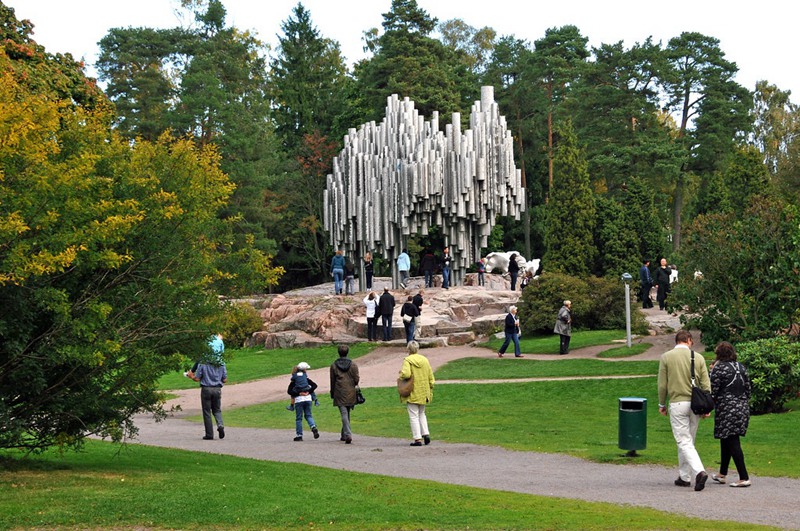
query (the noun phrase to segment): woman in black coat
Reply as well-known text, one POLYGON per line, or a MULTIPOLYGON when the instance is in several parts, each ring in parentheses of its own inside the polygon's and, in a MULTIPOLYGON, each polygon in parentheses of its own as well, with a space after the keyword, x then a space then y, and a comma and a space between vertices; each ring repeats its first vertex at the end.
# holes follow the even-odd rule
POLYGON ((749 487, 751 484, 745 463, 739 437, 745 436, 748 428, 750 415, 749 408, 749 400, 751 393, 751 386, 747 370, 737 359, 734 346, 727 342, 720 342, 715 349, 716 358, 709 376, 715 405, 714 437, 720 440, 721 460, 719 474, 712 474, 712 479, 720 483, 726 483, 729 464, 733 458, 740 480, 730 483, 730 487, 749 487))
POLYGON ((413 302, 413 296, 408 296, 407 300, 403 305, 401 309, 401 315, 406 334, 407 344, 414 340, 414 336, 416 328, 416 319, 420 314, 418 307, 413 302))
POLYGON ((517 254, 512 254, 509 259, 508 271, 510 275, 511 281, 511 290, 514 291, 516 290, 516 284, 520 269, 519 265, 517 261, 517 254))

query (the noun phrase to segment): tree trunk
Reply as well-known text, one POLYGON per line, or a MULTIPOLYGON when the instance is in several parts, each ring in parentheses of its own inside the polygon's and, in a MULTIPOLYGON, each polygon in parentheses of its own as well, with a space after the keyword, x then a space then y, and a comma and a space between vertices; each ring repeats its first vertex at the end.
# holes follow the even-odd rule
POLYGON ((673 206, 673 251, 679 251, 681 240, 681 220, 684 197, 684 178, 682 174, 677 178, 674 195, 673 206))
POLYGON ((545 196, 545 203, 547 203, 553 186, 553 134, 552 113, 552 109, 548 113, 548 177, 549 177, 547 194, 545 196))
POLYGON ((517 118, 518 132, 517 139, 519 151, 519 157, 521 170, 522 186, 525 190, 524 197, 524 234, 525 256, 528 260, 532 260, 531 251, 530 222, 530 208, 528 202, 524 153, 522 138, 522 134, 521 119, 519 113, 519 109, 517 109, 517 118))
POLYGON ((548 104, 549 106, 547 119, 548 125, 548 175, 549 179, 548 184, 548 189, 545 195, 545 203, 547 205, 553 185, 553 160, 554 156, 553 149, 553 82, 551 81, 547 84, 548 104))

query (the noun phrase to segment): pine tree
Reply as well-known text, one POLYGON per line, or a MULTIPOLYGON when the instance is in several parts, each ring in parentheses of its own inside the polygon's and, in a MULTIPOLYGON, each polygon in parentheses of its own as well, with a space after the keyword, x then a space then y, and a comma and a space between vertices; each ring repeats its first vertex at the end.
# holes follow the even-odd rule
POLYGON ((393 94, 412 99, 422 115, 429 116, 435 111, 448 118, 452 112, 462 112, 476 97, 477 84, 476 79, 455 51, 430 35, 436 27, 437 20, 418 6, 416 0, 393 0, 390 11, 384 14, 383 34, 369 41, 368 46, 376 53, 373 57, 358 64, 355 69, 356 81, 355 93, 359 96, 362 113, 362 121, 379 120, 385 115, 386 98, 393 94))
POLYGON ((567 120, 557 131, 557 140, 554 160, 553 185, 549 201, 546 207, 547 221, 545 236, 546 251, 543 263, 545 270, 561 272, 579 277, 587 276, 591 270, 598 251, 595 246, 593 237, 596 210, 594 194, 591 188, 585 155, 579 147, 573 130, 571 120, 567 120))
POLYGON ((294 152, 302 143, 305 135, 319 133, 333 139, 339 139, 344 132, 335 130, 336 117, 344 103, 344 97, 347 80, 346 69, 340 50, 338 42, 322 37, 312 22, 310 12, 299 3, 292 11, 292 16, 282 23, 283 35, 279 37, 277 55, 270 61, 269 94, 274 109, 273 117, 278 135, 287 151, 294 152))

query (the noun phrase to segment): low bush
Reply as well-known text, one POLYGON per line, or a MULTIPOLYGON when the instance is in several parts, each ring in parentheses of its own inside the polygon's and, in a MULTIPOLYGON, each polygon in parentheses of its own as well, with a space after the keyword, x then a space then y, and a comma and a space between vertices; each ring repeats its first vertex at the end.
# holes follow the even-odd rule
POLYGON ((737 344, 737 359, 747 367, 752 386, 752 393, 750 403, 751 413, 760 414, 784 411, 784 407, 787 402, 797 397, 800 390, 800 342, 783 337, 772 338, 737 344))
MULTIPOLYGON (((572 305, 574 328, 584 330, 625 330, 626 324, 624 286, 617 278, 605 278, 591 277, 583 279, 559 273, 545 273, 530 283, 524 290, 518 306, 523 334, 551 333, 559 310, 565 300, 570 300, 572 305)), ((632 332, 638 334, 646 333, 647 327, 644 317, 636 308, 632 300, 631 323, 632 332)))
POLYGON ((227 303, 224 307, 224 315, 221 326, 221 330, 226 344, 237 348, 243 346, 246 340, 255 332, 260 330, 263 325, 263 321, 258 311, 252 305, 245 303, 227 303))
MULTIPOLYGON (((571 300, 573 313, 575 317, 585 315, 588 308, 588 285, 580 279, 565 274, 553 272, 543 274, 529 283, 523 291, 522 296, 518 304, 521 328, 524 335, 532 335, 544 333, 552 333, 557 314, 562 305, 564 300, 571 300)), ((576 321, 576 325, 582 326, 586 323, 576 321)))

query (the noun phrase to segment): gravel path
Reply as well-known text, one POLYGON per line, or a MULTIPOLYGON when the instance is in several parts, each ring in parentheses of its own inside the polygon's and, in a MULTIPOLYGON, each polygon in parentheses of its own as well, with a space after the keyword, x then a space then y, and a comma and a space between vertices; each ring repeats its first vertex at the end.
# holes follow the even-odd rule
MULTIPOLYGON (((354 443, 346 446, 338 440, 338 433, 324 432, 319 440, 311 439, 300 444, 291 441, 293 430, 228 428, 225 440, 203 441, 201 427, 180 418, 200 413, 198 391, 192 388, 167 405, 181 405, 182 412, 159 424, 143 417, 136 420, 140 431, 137 442, 148 445, 239 456, 273 461, 302 463, 336 469, 419 479, 506 491, 646 507, 712 520, 726 520, 770 525, 788 529, 800 529, 800 506, 797 502, 800 480, 752 476, 753 486, 746 489, 734 489, 709 481, 703 492, 673 486, 677 466, 598 464, 563 455, 513 451, 495 447, 434 441, 430 446, 409 449, 408 440, 362 436, 357 433, 358 409, 354 413, 354 443), (412 451, 416 465, 410 471, 406 461, 412 451)), ((404 354, 404 348, 380 347, 371 353, 357 360, 364 388, 393 386, 404 354)), ((226 386, 223 392, 223 410, 253 404, 285 399, 286 378, 282 376, 255 382, 226 386)), ((464 357, 497 357, 491 350, 466 346, 423 350, 434 368, 452 360, 464 357)), ((642 338, 655 345, 646 352, 626 360, 655 359, 675 343, 672 335, 642 338)), ((310 376, 320 385, 319 394, 328 392, 328 367, 310 371, 310 376)), ((570 352, 569 358, 593 357, 606 347, 593 347, 570 352)), ((503 363, 515 363, 514 356, 497 361, 503 363)), ((531 356, 526 357, 550 359, 555 356, 531 356)), ((613 364, 625 360, 607 360, 613 364)))

